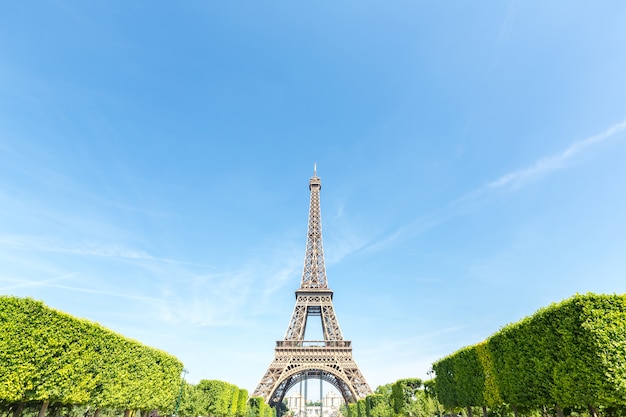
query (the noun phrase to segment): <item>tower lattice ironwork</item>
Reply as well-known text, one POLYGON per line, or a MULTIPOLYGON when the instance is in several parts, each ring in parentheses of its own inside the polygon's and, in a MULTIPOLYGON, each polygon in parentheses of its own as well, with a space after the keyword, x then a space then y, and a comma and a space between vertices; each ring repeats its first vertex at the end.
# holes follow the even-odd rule
POLYGON ((309 180, 310 200, 308 231, 303 273, 300 288, 295 291, 296 303, 291 319, 283 340, 277 340, 274 359, 252 395, 263 397, 271 407, 281 403, 288 390, 299 382, 309 378, 316 378, 329 382, 338 389, 346 402, 354 402, 373 392, 353 360, 351 342, 343 339, 333 306, 333 291, 328 288, 323 252, 320 201, 321 180, 314 169, 314 176, 309 180), (317 341, 304 340, 308 317, 320 317, 324 341, 317 341))

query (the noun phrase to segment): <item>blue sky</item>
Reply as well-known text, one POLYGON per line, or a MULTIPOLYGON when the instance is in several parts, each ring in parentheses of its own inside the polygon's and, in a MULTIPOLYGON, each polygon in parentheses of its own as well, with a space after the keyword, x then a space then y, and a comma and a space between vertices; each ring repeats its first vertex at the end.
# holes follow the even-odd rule
POLYGON ((32 297, 75 316, 87 318, 144 343, 168 351, 184 361, 188 380, 222 379, 252 391, 272 360, 275 341, 285 336, 303 267, 309 198, 308 183, 315 162, 322 181, 321 204, 327 275, 343 336, 353 342, 354 357, 372 388, 405 377, 425 377, 431 363, 463 346, 479 342, 505 325, 579 292, 626 293, 626 11, 625 2, 516 1, 433 2, 413 1, 219 2, 4 2, 0 7, 0 293, 32 297))

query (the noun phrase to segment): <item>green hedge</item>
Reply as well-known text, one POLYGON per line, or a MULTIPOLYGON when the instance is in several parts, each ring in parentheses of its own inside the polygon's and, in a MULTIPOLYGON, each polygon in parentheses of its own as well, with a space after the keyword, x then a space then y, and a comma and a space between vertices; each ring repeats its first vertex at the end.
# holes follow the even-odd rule
POLYGON ((253 397, 248 400, 249 408, 249 417, 275 417, 276 414, 274 409, 268 405, 262 397, 253 397))
POLYGON ((535 409, 547 405, 555 405, 559 408, 616 407, 626 407, 626 295, 609 295, 588 294, 575 296, 558 304, 553 304, 516 323, 508 325, 478 345, 466 347, 434 363, 433 367, 437 376, 434 388, 439 400, 447 407, 494 406, 505 403, 526 409, 535 409))
POLYGON ((107 408, 141 410, 158 409, 168 413, 173 410, 181 382, 182 363, 174 357, 162 351, 145 346, 135 341, 123 337, 92 322, 76 318, 48 307, 41 302, 26 298, 0 296, 0 374, 0 403, 8 405, 31 402, 66 405, 89 404, 96 408, 107 408))
POLYGON ((417 395, 418 390, 422 387, 422 380, 417 378, 410 379, 401 379, 392 384, 391 389, 391 404, 394 414, 402 416, 409 414, 409 409, 417 395))

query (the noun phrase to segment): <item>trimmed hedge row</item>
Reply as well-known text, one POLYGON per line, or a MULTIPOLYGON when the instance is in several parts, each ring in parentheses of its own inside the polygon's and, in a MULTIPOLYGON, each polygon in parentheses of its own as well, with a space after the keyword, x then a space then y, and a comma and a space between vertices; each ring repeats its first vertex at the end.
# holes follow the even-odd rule
POLYGON ((14 409, 25 403, 40 402, 44 413, 49 404, 67 405, 88 404, 97 409, 106 408, 125 410, 148 410, 157 409, 168 412, 173 410, 181 385, 181 373, 184 365, 175 357, 165 352, 148 347, 110 331, 95 323, 73 317, 65 313, 49 308, 41 302, 26 298, 0 296, 0 403, 6 408, 14 409))
POLYGON ((186 417, 209 416, 224 417, 265 417, 261 414, 258 414, 258 410, 264 406, 259 407, 256 400, 251 400, 252 411, 248 407, 248 391, 227 382, 216 380, 202 380, 196 385, 185 383, 180 406, 178 410, 178 415, 186 417))
POLYGON ((202 380, 196 385, 188 384, 181 379, 183 364, 175 357, 165 352, 146 346, 108 330, 95 323, 74 317, 46 306, 41 302, 26 298, 0 296, 0 410, 11 410, 14 416, 19 416, 25 404, 40 404, 40 415, 44 414, 49 406, 59 407, 88 406, 98 415, 100 409, 124 410, 127 417, 131 411, 142 411, 142 417, 152 410, 158 410, 160 414, 178 413, 182 416, 233 417, 274 417, 274 410, 259 397, 248 400, 248 391, 229 383, 215 380, 202 380))
POLYGON ((587 294, 577 295, 558 304, 553 304, 518 322, 506 326, 483 342, 473 346, 466 347, 434 363, 433 368, 437 375, 434 386, 439 401, 448 408, 510 404, 514 408, 535 409, 554 406, 559 414, 563 408, 586 408, 595 415, 598 407, 626 407, 626 295, 609 295, 587 294))
POLYGON ((378 387, 375 393, 368 395, 364 398, 360 399, 355 403, 346 404, 348 417, 406 417, 430 416, 434 415, 437 409, 437 405, 422 388, 423 384, 421 379, 415 378, 397 380, 393 383, 378 387))

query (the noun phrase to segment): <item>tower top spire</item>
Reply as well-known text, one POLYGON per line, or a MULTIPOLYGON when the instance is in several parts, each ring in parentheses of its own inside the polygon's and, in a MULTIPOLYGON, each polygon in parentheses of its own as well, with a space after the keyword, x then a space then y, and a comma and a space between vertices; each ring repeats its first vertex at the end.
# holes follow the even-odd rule
POLYGON ((311 193, 310 198, 309 218, 306 249, 303 274, 302 278, 301 289, 328 289, 327 284, 322 241, 322 232, 321 219, 320 200, 321 180, 316 173, 317 164, 314 164, 314 174, 309 183, 309 188, 311 193))
MULTIPOLYGON (((314 172, 313 177, 311 177, 309 185, 309 189, 313 192, 314 188, 318 191, 321 189, 321 180, 317 175, 317 165, 318 164, 314 163, 314 172)), ((318 203, 319 201, 319 196, 318 198, 318 203)))

